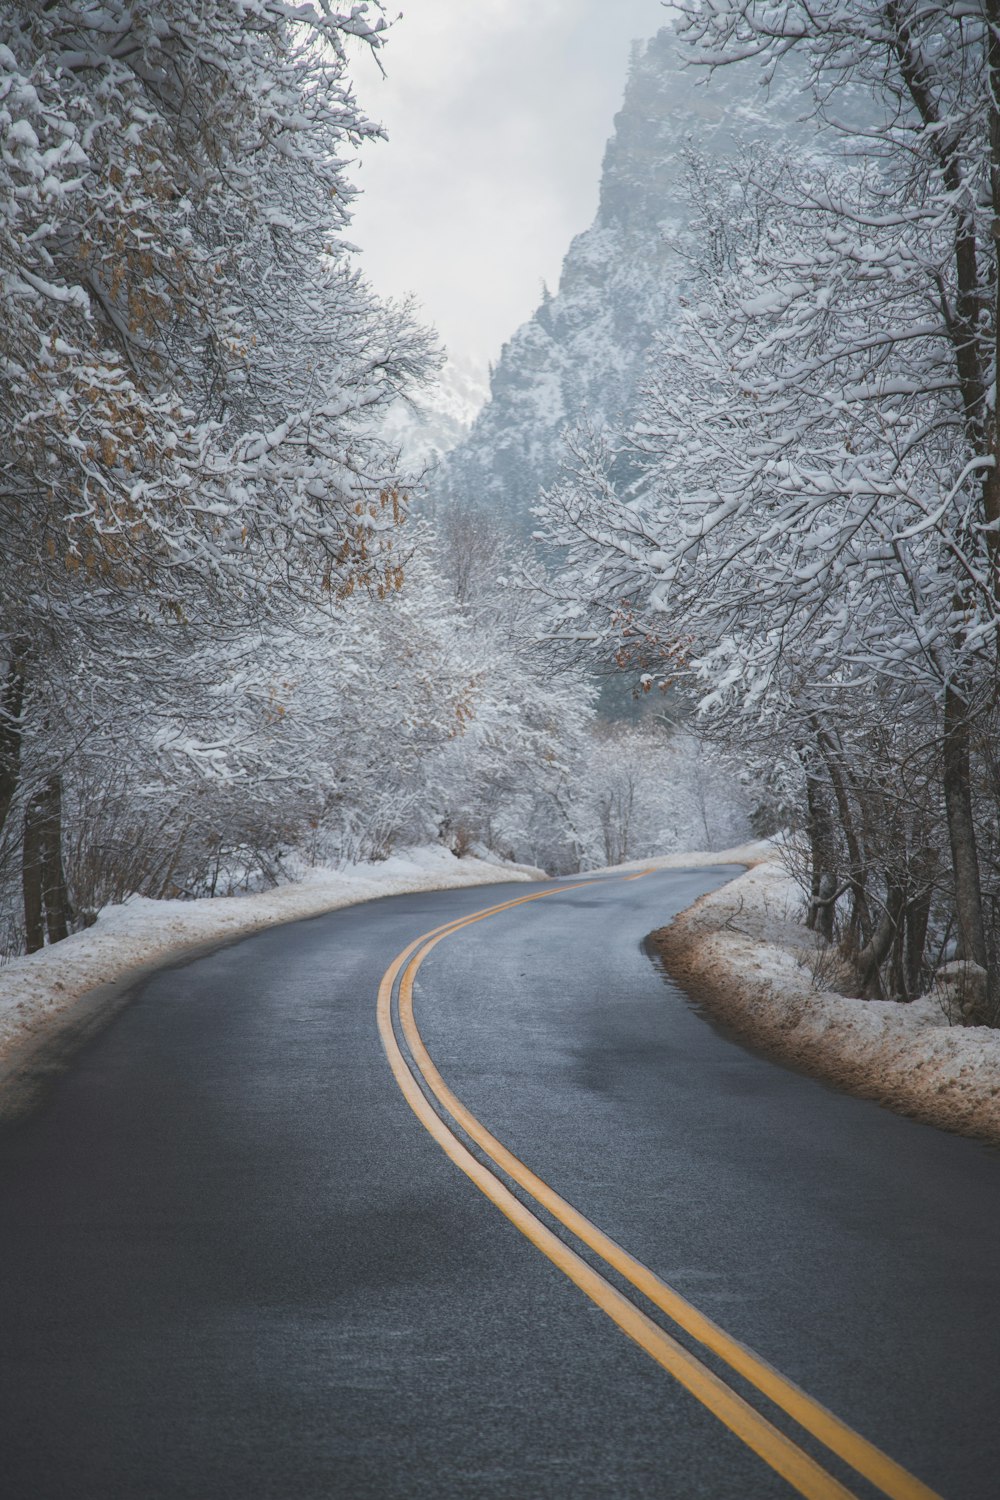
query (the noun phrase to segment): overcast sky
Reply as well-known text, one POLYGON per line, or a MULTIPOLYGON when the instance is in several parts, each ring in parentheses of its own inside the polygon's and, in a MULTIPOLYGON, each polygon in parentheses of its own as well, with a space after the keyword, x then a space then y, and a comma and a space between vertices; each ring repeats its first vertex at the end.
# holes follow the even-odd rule
POLYGON ((365 149, 356 180, 362 189, 350 238, 362 248, 369 278, 382 295, 414 294, 453 355, 485 372, 486 364, 538 303, 543 279, 555 290, 562 257, 572 236, 588 226, 595 212, 602 152, 621 102, 631 39, 650 37, 667 19, 659 0, 409 0, 382 53, 387 76, 383 81, 371 64, 356 67, 359 102, 388 129, 390 140, 365 149))

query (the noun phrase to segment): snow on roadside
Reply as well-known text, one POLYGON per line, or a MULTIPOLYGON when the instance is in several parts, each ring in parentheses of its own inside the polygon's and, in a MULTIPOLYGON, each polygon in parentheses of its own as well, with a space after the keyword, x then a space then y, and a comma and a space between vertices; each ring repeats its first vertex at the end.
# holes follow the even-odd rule
POLYGON ((586 873, 602 875, 665 869, 691 869, 733 864, 755 865, 763 861, 773 859, 775 846, 773 840, 765 839, 717 851, 682 851, 630 862, 586 873))
MULTIPOLYGON (((596 878, 654 869, 690 869, 732 864, 751 865, 747 873, 703 897, 655 937, 671 973, 700 996, 710 1010, 753 1043, 848 1090, 941 1127, 1000 1142, 1000 1032, 986 1028, 951 1026, 933 997, 907 1005, 852 999, 823 986, 828 962, 802 923, 799 889, 774 856, 774 844, 764 841, 722 851, 677 853, 590 872, 596 878)), ((144 966, 168 962, 190 949, 387 895, 545 878, 542 870, 455 856, 440 846, 412 850, 381 863, 336 871, 319 867, 292 884, 256 894, 189 901, 159 901, 136 897, 101 912, 96 924, 58 944, 0 967, 0 1064, 60 1031, 83 996, 144 966)))
POLYGON ((798 886, 774 856, 700 899, 654 937, 670 973, 703 1000, 708 1010, 753 1044, 847 1090, 933 1125, 1000 1143, 1000 1030, 950 1025, 942 1006, 932 995, 907 1004, 854 999, 827 987, 835 977, 830 954, 801 923, 802 903, 798 886))
POLYGON ((133 897, 123 904, 102 909, 95 925, 37 953, 13 960, 0 968, 0 1061, 57 1031, 82 996, 93 989, 120 980, 133 969, 180 956, 188 949, 384 896, 495 883, 546 879, 543 870, 470 858, 459 859, 441 846, 410 850, 383 862, 336 871, 318 866, 300 881, 243 897, 220 897, 186 901, 133 897))

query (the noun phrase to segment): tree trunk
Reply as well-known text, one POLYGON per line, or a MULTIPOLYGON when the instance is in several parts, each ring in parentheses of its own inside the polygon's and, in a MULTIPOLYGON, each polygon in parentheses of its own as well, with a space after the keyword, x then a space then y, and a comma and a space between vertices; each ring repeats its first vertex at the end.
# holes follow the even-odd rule
POLYGON ((815 775, 806 771, 806 787, 808 814, 807 830, 810 843, 811 865, 811 897, 806 924, 809 928, 819 931, 826 941, 832 941, 834 926, 834 903, 830 898, 836 889, 836 873, 833 867, 834 847, 832 822, 825 800, 821 783, 815 775))
POLYGON ((852 947, 858 950, 871 939, 874 924, 869 910, 866 891, 867 871, 853 816, 841 751, 828 730, 821 724, 816 716, 812 716, 810 721, 829 775, 848 852, 851 884, 851 910, 849 924, 849 936, 852 947))
POLYGON ((911 877, 914 883, 914 888, 907 905, 905 916, 906 926, 906 941, 904 961, 907 993, 912 996, 919 993, 926 968, 925 951, 938 855, 935 850, 929 846, 920 850, 911 862, 911 877))
POLYGON ((976 841, 971 789, 968 705, 965 695, 954 683, 949 683, 945 690, 943 761, 943 783, 954 879, 956 914, 960 937, 961 957, 974 962, 990 973, 983 909, 979 860, 976 841))
MULTIPOLYGON (((994 294, 993 313, 994 324, 993 373, 994 379, 990 446, 995 466, 984 475, 983 500, 985 520, 995 527, 1000 519, 1000 362, 1000 226, 1000 0, 987 0, 986 12, 990 30, 987 51, 987 60, 990 86, 989 91, 988 125, 990 144, 990 185, 993 216, 992 233, 992 246, 994 294)), ((994 566, 994 589, 1000 594, 1000 580, 997 573, 1000 549, 1000 536, 995 529, 986 533, 987 543, 994 566)))
POLYGON ((53 774, 29 800, 24 819, 22 851, 22 881, 27 953, 39 951, 45 944, 46 931, 50 944, 68 936, 72 916, 62 860, 61 837, 62 784, 59 775, 53 774))
POLYGON ((890 890, 887 903, 895 916, 895 930, 891 947, 891 956, 888 968, 888 985, 890 998, 908 1003, 914 996, 909 985, 906 962, 907 918, 909 907, 908 893, 905 885, 899 885, 890 890))
POLYGON ((857 963, 862 994, 864 998, 882 998, 884 993, 879 969, 891 952, 899 931, 904 905, 904 893, 897 885, 888 888, 886 905, 871 940, 858 955, 857 963))
POLYGON ((22 737, 21 718, 25 687, 23 659, 25 646, 23 642, 16 640, 12 644, 10 658, 3 687, 0 691, 0 831, 4 826, 19 781, 22 737))
POLYGON ((805 802, 808 812, 806 830, 810 844, 810 903, 805 924, 830 942, 834 941, 834 902, 831 898, 837 888, 837 841, 834 836, 834 823, 822 779, 816 773, 816 754, 811 746, 802 742, 796 749, 805 773, 805 802))
POLYGON ((43 914, 42 825, 45 814, 44 796, 40 793, 30 798, 24 818, 22 852, 22 880, 25 928, 26 952, 33 953, 44 947, 45 933, 43 914))
POLYGON ((68 936, 72 913, 66 884, 62 854, 62 784, 60 775, 56 774, 48 778, 43 795, 44 813, 40 828, 41 844, 42 890, 49 943, 60 941, 68 936))

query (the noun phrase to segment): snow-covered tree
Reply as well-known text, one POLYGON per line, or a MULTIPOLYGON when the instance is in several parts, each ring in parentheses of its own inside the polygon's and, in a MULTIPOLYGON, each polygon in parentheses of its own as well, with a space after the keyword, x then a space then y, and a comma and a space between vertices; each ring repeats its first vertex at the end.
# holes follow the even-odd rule
MULTIPOLYGON (((627 660, 657 675, 682 665, 701 679, 704 702, 720 714, 749 713, 799 758, 812 813, 821 818, 819 783, 850 847, 844 852, 858 947, 878 964, 902 936, 909 889, 918 949, 929 829, 947 827, 949 883, 963 956, 993 971, 998 925, 985 908, 977 842, 995 843, 987 745, 994 701, 1000 520, 996 430, 997 144, 997 21, 990 6, 758 3, 681 6, 702 59, 717 64, 757 57, 774 69, 788 51, 805 55, 819 115, 827 117, 826 150, 788 163, 762 155, 741 177, 700 182, 701 276, 685 311, 662 341, 633 443, 646 455, 646 474, 636 492, 618 494, 609 448, 578 443, 575 472, 547 503, 549 534, 568 546, 567 614, 627 660), (851 825, 877 794, 840 774, 861 745, 895 769, 917 766, 905 795, 927 780, 928 755, 916 753, 932 739, 932 791, 915 824, 884 805, 880 820, 908 856, 873 879, 851 825)), ((813 863, 814 917, 836 895, 843 873, 813 863)))
POLYGON ((582 852, 574 824, 578 772, 594 711, 595 687, 580 671, 554 672, 543 640, 549 632, 548 614, 530 594, 516 586, 516 543, 484 509, 442 507, 435 521, 435 551, 463 631, 480 664, 478 704, 461 737, 444 747, 435 765, 428 806, 439 808, 439 827, 455 848, 477 845, 555 870, 578 868, 582 852))
POLYGON ((98 680, 88 709, 79 679, 97 662, 107 683, 121 643, 146 651, 145 676, 165 692, 201 639, 230 640, 246 625, 276 617, 305 595, 337 601, 361 588, 382 596, 400 581, 393 537, 405 511, 407 481, 378 431, 380 413, 427 370, 431 344, 403 309, 377 303, 350 262, 341 237, 353 193, 346 170, 351 151, 379 131, 357 108, 349 83, 348 46, 382 46, 386 21, 376 0, 348 7, 171 0, 140 8, 114 0, 99 8, 3 0, 0 8, 0 274, 5 313, 0 332, 0 492, 3 687, 0 733, 0 821, 20 795, 33 848, 37 784, 48 788, 51 824, 61 777, 89 735, 110 733, 96 707, 114 703, 98 680), (66 725, 70 704, 82 717, 66 725))

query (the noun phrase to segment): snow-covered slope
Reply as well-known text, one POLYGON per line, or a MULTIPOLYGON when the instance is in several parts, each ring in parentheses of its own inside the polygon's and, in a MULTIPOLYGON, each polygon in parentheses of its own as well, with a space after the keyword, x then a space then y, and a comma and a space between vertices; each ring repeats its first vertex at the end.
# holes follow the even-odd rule
POLYGON ((688 147, 715 156, 731 154, 737 142, 780 132, 795 113, 794 101, 763 96, 752 70, 732 70, 714 79, 684 65, 684 51, 672 29, 666 27, 647 43, 634 45, 623 105, 605 153, 597 215, 592 226, 574 239, 565 258, 557 295, 549 295, 505 345, 492 373, 490 398, 466 436, 444 459, 434 484, 440 499, 460 504, 484 504, 508 515, 521 529, 531 529, 530 511, 539 490, 555 479, 562 456, 561 434, 567 425, 586 418, 598 425, 614 425, 630 417, 650 342, 669 317, 684 266, 668 245, 685 220, 684 180, 688 147))

